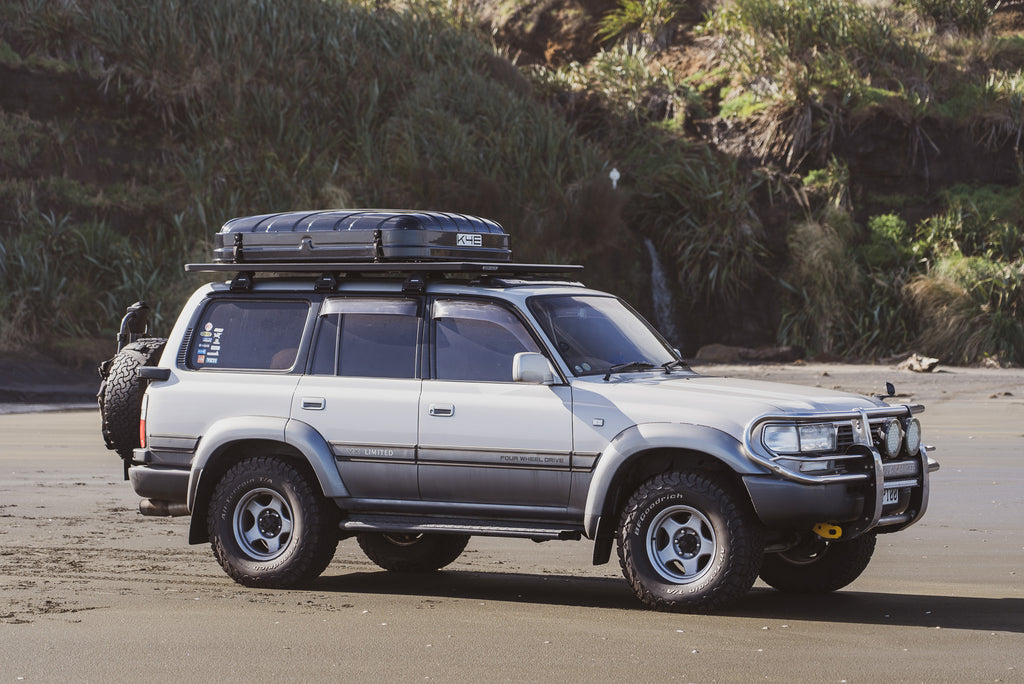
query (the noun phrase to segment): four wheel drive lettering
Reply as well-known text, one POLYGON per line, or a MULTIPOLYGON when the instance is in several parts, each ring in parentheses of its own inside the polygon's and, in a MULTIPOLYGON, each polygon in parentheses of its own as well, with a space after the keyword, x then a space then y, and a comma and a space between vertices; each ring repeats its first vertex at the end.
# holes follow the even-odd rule
POLYGON ((541 540, 594 540, 594 563, 607 563, 614 543, 623 575, 642 604, 661 610, 715 611, 741 599, 758 576, 781 591, 826 592, 842 589, 868 568, 878 534, 898 532, 920 520, 927 508, 934 462, 920 443, 919 406, 821 389, 703 376, 689 369, 672 346, 622 300, 575 281, 579 267, 515 263, 507 249, 508 235, 493 221, 460 215, 410 211, 340 210, 277 214, 233 220, 218 234, 213 263, 187 265, 185 270, 227 273, 228 281, 201 285, 189 300, 166 338, 143 338, 145 325, 122 326, 118 354, 103 366, 99 398, 105 442, 121 456, 145 514, 189 512, 191 543, 209 542, 226 575, 246 586, 285 588, 307 584, 328 568, 339 540, 352 536, 369 559, 389 572, 433 572, 455 561, 475 534, 541 540), (523 356, 550 364, 550 374, 515 372, 523 356))

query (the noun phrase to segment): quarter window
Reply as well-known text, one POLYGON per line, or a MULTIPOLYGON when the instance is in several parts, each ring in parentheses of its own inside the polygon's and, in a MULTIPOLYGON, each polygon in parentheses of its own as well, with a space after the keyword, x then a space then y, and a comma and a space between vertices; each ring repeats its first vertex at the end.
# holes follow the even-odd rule
POLYGON ((221 369, 285 370, 294 366, 309 310, 309 303, 294 301, 253 301, 215 300, 207 306, 196 328, 189 358, 189 366, 198 369, 214 368, 221 369))

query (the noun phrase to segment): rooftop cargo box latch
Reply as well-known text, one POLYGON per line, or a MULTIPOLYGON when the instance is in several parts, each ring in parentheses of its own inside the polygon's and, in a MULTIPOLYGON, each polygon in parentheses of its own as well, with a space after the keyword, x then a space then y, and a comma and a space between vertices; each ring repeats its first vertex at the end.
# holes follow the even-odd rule
POLYGON ((234 263, 242 263, 244 260, 243 235, 242 233, 236 233, 234 236, 234 241, 232 253, 233 255, 234 263))
POLYGON ((374 262, 380 262, 384 260, 383 238, 382 231, 379 227, 374 230, 373 238, 374 248, 374 262))

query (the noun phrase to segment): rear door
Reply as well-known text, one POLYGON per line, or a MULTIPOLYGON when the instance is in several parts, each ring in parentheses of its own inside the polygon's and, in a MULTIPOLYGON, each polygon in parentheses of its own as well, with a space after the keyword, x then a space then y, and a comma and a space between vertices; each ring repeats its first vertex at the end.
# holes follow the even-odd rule
POLYGON ((312 425, 330 444, 344 483, 353 497, 373 499, 417 499, 416 453, 418 408, 421 386, 419 378, 419 345, 421 337, 420 299, 392 296, 350 296, 329 298, 321 308, 308 373, 302 377, 294 396, 292 417, 312 425))

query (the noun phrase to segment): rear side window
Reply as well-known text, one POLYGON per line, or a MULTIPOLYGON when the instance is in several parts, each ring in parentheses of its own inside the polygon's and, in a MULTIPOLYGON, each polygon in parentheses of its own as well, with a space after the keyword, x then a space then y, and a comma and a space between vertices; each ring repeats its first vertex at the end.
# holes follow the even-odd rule
POLYGON ((417 301, 392 298, 346 298, 328 300, 322 310, 311 369, 311 374, 387 378, 415 378, 420 326, 417 301))
POLYGON ((197 369, 215 368, 222 369, 287 370, 294 366, 310 306, 307 302, 293 301, 253 301, 215 300, 207 306, 195 330, 188 366, 197 369))

